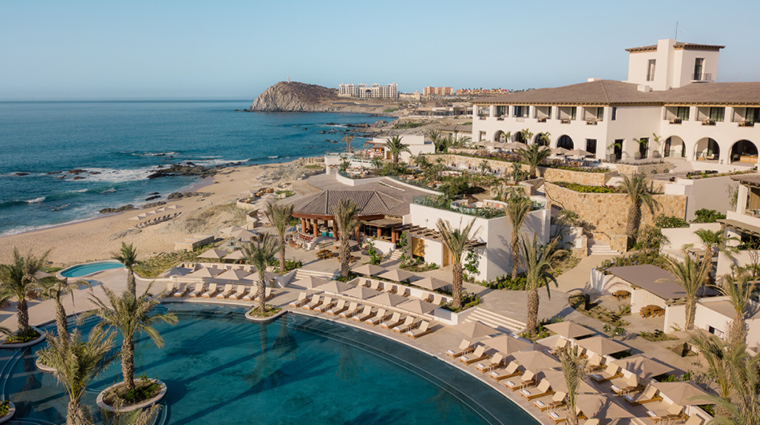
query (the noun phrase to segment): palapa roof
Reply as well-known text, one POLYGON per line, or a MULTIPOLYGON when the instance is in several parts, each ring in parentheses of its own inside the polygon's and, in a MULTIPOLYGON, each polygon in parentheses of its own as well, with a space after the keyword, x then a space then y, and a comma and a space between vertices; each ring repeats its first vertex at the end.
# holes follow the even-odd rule
MULTIPOLYGON (((611 267, 605 270, 633 285, 641 288, 665 300, 686 298, 686 291, 676 281, 676 277, 671 273, 653 265, 637 265, 633 266, 611 267)), ((699 296, 711 295, 716 293, 715 291, 702 285, 698 293, 699 296)))
POLYGON ((351 200, 358 206, 360 216, 382 215, 401 216, 408 214, 410 202, 399 196, 395 196, 377 191, 349 190, 326 190, 311 196, 307 197, 294 205, 294 214, 321 216, 332 216, 337 209, 338 204, 344 200, 351 200))

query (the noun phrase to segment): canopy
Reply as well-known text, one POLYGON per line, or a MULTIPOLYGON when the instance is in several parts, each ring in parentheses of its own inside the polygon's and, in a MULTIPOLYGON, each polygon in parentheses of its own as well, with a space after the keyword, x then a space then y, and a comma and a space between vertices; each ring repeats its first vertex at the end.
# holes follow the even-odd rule
MULTIPOLYGON (((567 393, 568 389, 563 371, 561 370, 549 369, 551 370, 545 370, 541 373, 544 379, 550 382, 552 389, 556 392, 562 392, 567 393)), ((577 394, 588 393, 594 393, 598 391, 586 382, 581 380, 577 390, 577 394)))
POLYGON ((545 329, 546 328, 566 338, 577 338, 585 336, 594 334, 595 332, 585 327, 572 322, 567 322, 562 322, 545 325, 545 329))
POLYGON ((358 286, 343 292, 343 295, 349 296, 357 299, 364 300, 374 297, 380 294, 379 292, 373 289, 368 288, 364 286, 358 286))
POLYGON ((711 394, 703 390, 691 381, 680 381, 678 382, 654 382, 652 385, 663 393, 674 403, 681 406, 690 405, 714 404, 707 399, 711 394))
POLYGON ((627 410, 615 402, 613 397, 597 393, 577 394, 576 404, 579 410, 590 419, 592 418, 605 419, 634 418, 635 414, 627 410))
POLYGON ((377 275, 385 270, 379 266, 368 264, 361 266, 356 268, 352 270, 354 273, 361 274, 366 276, 370 276, 377 275))
POLYGON ((585 150, 579 149, 574 149, 568 153, 568 155, 573 156, 586 156, 593 155, 592 153, 585 150))
POLYGON ((311 276, 306 276, 306 277, 297 281, 292 284, 296 286, 302 287, 308 289, 313 289, 328 283, 328 279, 327 278, 311 276))
POLYGON ((439 307, 434 304, 417 299, 412 299, 398 305, 398 308, 406 310, 412 313, 421 314, 425 314, 429 313, 439 307))
POLYGON ((552 149, 552 153, 555 154, 560 155, 564 155, 571 151, 565 148, 559 147, 557 148, 552 149))
POLYGON ((429 290, 435 290, 450 285, 450 283, 436 278, 430 277, 426 277, 415 281, 409 282, 413 285, 429 290))
POLYGON ((382 293, 368 300, 372 302, 380 305, 394 307, 403 302, 407 300, 405 297, 399 295, 387 293, 382 293))
POLYGON ((235 231, 231 233, 232 236, 239 239, 249 241, 258 235, 257 234, 248 230, 242 229, 241 230, 235 231))
POLYGON ((223 257, 226 260, 241 260, 245 258, 245 254, 240 250, 236 250, 231 253, 223 257))
MULTIPOLYGON (((258 282, 259 279, 257 270, 256 272, 255 270, 254 272, 245 277, 244 280, 258 282)), ((279 275, 275 273, 269 271, 265 271, 264 274, 264 278, 267 282, 268 281, 274 278, 279 277, 279 275)))
POLYGON ((394 269, 389 270, 379 274, 378 277, 383 277, 381 278, 387 279, 398 282, 401 282, 409 280, 417 276, 409 272, 402 270, 394 268, 394 269))
POLYGON ((188 268, 180 267, 173 267, 161 274, 161 277, 184 276, 192 272, 192 269, 188 268))
POLYGON ((672 371, 675 369, 669 365, 657 361, 640 354, 613 361, 612 363, 624 369, 637 375, 642 379, 646 379, 664 374, 672 371))
POLYGON ((532 348, 534 344, 513 337, 505 334, 504 335, 500 335, 490 339, 483 341, 487 346, 500 352, 506 355, 509 355, 513 353, 527 349, 532 348))
POLYGON ((216 276, 224 272, 224 270, 216 268, 210 268, 204 267, 186 275, 186 277, 197 278, 211 278, 216 276))
POLYGON ((599 355, 604 356, 627 350, 629 347, 603 336, 597 336, 576 341, 578 345, 586 349, 599 355))
POLYGON ((240 270, 228 270, 215 277, 217 279, 221 279, 239 281, 246 277, 252 273, 246 271, 240 270))
POLYGON ((326 292, 335 294, 339 294, 350 289, 354 288, 354 286, 347 283, 336 281, 334 280, 327 283, 316 288, 318 290, 326 292))
POLYGON ((228 252, 223 250, 215 249, 209 249, 197 257, 199 258, 220 259, 226 255, 228 254, 228 252))
POLYGON ((455 329, 463 333, 467 337, 472 339, 476 339, 485 337, 493 334, 498 333, 498 331, 480 322, 475 321, 471 322, 466 322, 462 324, 455 326, 455 329))
POLYGON ((523 351, 521 352, 512 353, 515 358, 525 369, 535 373, 542 370, 555 368, 561 366, 557 359, 542 351, 523 351))

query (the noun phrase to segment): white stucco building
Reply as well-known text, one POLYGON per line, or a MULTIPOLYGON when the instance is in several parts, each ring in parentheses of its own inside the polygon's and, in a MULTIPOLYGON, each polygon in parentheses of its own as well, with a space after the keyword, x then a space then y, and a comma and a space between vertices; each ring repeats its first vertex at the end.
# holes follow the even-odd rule
POLYGON ((757 165, 760 128, 754 125, 760 118, 760 82, 717 83, 719 51, 725 46, 685 43, 666 38, 655 45, 626 49, 629 53, 628 81, 605 80, 594 78, 579 84, 507 94, 476 100, 474 104, 472 138, 475 142, 504 140, 504 135, 509 132, 513 141, 534 143, 539 133, 549 133, 550 147, 581 148, 593 153, 597 159, 634 159, 642 157, 682 157, 690 161, 702 161, 719 168, 757 165), (528 128, 534 135, 534 140, 522 141, 518 132, 528 128), (653 133, 661 137, 659 145, 654 142, 653 133), (633 139, 646 140, 641 145, 633 139))
POLYGON ((341 97, 350 97, 366 99, 374 98, 391 99, 397 99, 399 96, 397 83, 393 83, 383 86, 376 83, 369 86, 362 84, 357 85, 340 83, 338 91, 338 95, 341 97))

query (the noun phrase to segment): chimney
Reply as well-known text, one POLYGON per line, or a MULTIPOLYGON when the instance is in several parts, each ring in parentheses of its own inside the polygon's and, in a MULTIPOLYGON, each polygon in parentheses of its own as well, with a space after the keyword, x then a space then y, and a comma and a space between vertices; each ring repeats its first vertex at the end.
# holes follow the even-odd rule
POLYGON ((652 90, 652 88, 650 86, 646 85, 637 85, 637 90, 643 92, 651 92, 652 90))
POLYGON ((587 82, 592 82, 601 81, 601 79, 599 78, 589 78, 588 77, 587 82))

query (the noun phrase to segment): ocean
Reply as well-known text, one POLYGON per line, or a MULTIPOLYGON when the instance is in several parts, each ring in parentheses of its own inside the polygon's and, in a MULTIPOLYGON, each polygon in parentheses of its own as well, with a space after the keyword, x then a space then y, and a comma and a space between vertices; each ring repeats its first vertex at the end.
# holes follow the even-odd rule
MULTIPOLYGON (((95 217, 102 208, 145 203, 147 197, 159 195, 163 201, 169 193, 189 188, 199 180, 195 177, 167 177, 147 179, 161 165, 191 162, 200 166, 240 162, 244 165, 281 162, 343 150, 342 134, 320 134, 342 126, 385 119, 362 114, 234 112, 250 105, 250 101, 125 101, 121 102, 0 102, 0 235, 12 234, 95 217), (339 144, 324 141, 337 139, 339 144)), ((352 146, 359 147, 364 139, 356 138, 352 146)))

